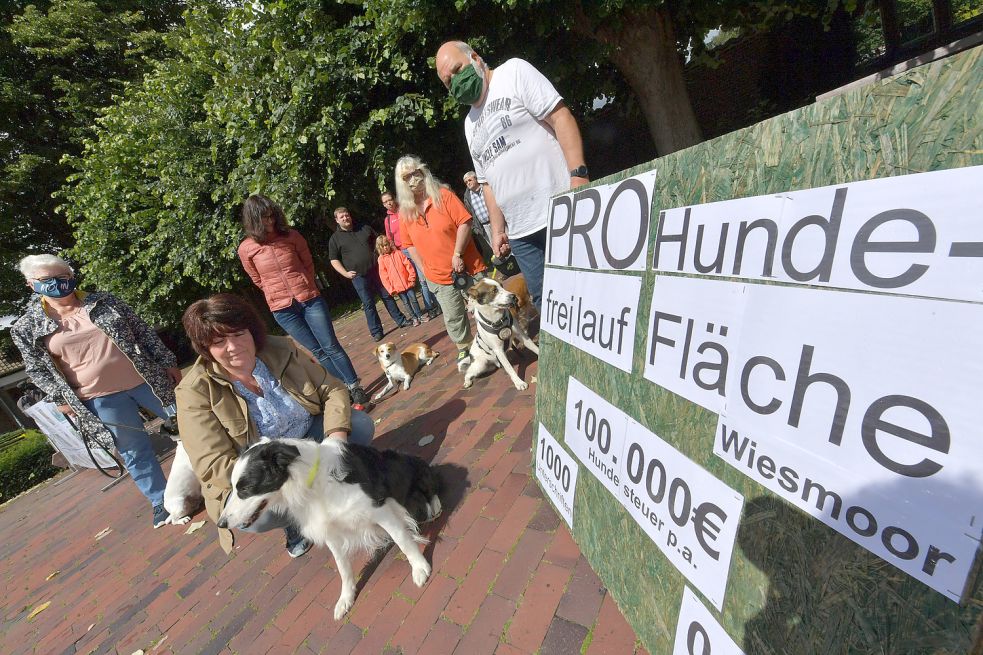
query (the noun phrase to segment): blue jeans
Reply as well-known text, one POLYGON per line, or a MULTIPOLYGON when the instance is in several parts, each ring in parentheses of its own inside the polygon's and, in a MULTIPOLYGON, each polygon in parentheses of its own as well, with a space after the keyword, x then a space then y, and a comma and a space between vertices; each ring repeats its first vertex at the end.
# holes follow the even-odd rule
POLYGON ((523 237, 509 239, 509 243, 520 269, 524 276, 526 284, 537 310, 541 310, 541 301, 543 282, 546 242, 546 227, 539 231, 523 237))
MULTIPOLYGON (((413 265, 415 270, 417 279, 420 283, 424 305, 423 311, 430 312, 436 309, 437 305, 436 297, 428 287, 423 271, 417 265, 410 255, 408 247, 400 250, 413 265)), ((411 289, 410 294, 414 293, 411 289)))
POLYGON ((379 280, 377 268, 373 268, 364 275, 358 275, 351 280, 362 303, 371 335, 375 338, 380 338, 385 334, 375 304, 375 296, 380 295, 390 315, 399 328, 408 325, 409 321, 400 311, 392 297, 379 280))
MULTIPOLYGON (((352 409, 351 418, 351 431, 348 442, 363 445, 370 445, 374 432, 375 426, 373 421, 366 412, 352 409)), ((286 515, 271 511, 265 511, 260 517, 247 528, 241 531, 255 533, 264 532, 276 529, 287 529, 292 523, 286 515)), ((303 438, 312 439, 320 443, 323 439, 323 414, 313 416, 311 425, 303 438)), ((287 534, 290 540, 291 535, 287 534)))
POLYGON ((408 307, 414 318, 419 319, 421 318, 421 311, 413 289, 408 290, 397 294, 404 303, 408 307))
POLYGON ((115 444, 123 460, 124 465, 140 491, 154 506, 162 505, 166 480, 156 456, 148 435, 144 429, 144 422, 138 411, 141 406, 151 411, 161 418, 167 418, 167 414, 148 384, 145 383, 128 390, 83 401, 84 405, 103 422, 113 436, 115 444))
POLYGON ((307 349, 311 351, 328 373, 350 386, 358 384, 359 380, 349 357, 340 344, 335 334, 331 317, 326 303, 320 295, 306 302, 293 301, 290 307, 272 312, 275 320, 287 333, 307 349))

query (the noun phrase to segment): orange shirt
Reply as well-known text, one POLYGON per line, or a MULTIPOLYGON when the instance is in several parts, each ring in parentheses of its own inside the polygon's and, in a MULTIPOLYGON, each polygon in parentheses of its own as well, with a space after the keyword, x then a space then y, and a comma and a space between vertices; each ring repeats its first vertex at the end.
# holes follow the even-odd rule
MULTIPOLYGON (((404 247, 415 247, 422 260, 425 277, 434 283, 448 285, 453 284, 451 264, 454 252, 458 227, 468 222, 472 218, 463 204, 454 193, 444 188, 440 189, 442 207, 436 207, 428 197, 425 205, 423 215, 411 221, 401 215, 401 235, 404 247)), ((472 274, 487 269, 469 234, 469 239, 462 253, 466 273, 472 274)))

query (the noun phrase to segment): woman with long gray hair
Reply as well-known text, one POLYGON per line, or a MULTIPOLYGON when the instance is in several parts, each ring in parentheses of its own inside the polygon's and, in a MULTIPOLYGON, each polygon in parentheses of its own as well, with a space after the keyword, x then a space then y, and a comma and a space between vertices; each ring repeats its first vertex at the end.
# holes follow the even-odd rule
POLYGON ((454 274, 465 274, 475 279, 483 277, 486 267, 471 238, 471 216, 460 199, 436 179, 422 160, 414 155, 406 155, 399 159, 395 167, 395 186, 399 207, 402 239, 415 263, 423 270, 426 281, 441 306, 448 335, 458 348, 457 362, 459 370, 465 370, 470 363, 469 349, 473 338, 462 291, 454 285, 454 274))
POLYGON ((138 409, 142 406, 162 418, 167 418, 175 402, 174 385, 182 379, 175 357, 150 326, 136 315, 130 307, 110 293, 77 291, 74 270, 64 259, 53 255, 30 255, 21 260, 20 269, 28 286, 35 294, 24 313, 11 328, 12 339, 22 354, 26 372, 33 382, 66 416, 73 416, 80 430, 109 449, 115 444, 131 477, 153 507, 153 528, 161 527, 169 517, 162 504, 166 482, 138 409))

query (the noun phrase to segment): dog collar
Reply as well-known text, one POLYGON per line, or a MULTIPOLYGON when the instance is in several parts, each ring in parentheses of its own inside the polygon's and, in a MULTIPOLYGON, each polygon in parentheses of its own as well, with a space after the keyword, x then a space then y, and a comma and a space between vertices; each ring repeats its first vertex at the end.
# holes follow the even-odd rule
POLYGON ((479 323, 487 330, 498 335, 498 337, 504 340, 510 338, 512 334, 511 327, 513 323, 513 319, 511 311, 506 310, 501 319, 493 323, 484 318, 479 312, 474 312, 479 323))
POLYGON ((320 449, 318 448, 316 455, 315 460, 307 476, 306 485, 308 488, 312 488, 318 472, 319 467, 320 455, 320 449))

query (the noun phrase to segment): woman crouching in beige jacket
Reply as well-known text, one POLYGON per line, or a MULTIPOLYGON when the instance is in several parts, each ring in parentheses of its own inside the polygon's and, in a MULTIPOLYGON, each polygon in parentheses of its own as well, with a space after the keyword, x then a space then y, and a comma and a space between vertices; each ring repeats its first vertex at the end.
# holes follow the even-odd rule
MULTIPOLYGON (((192 304, 183 315, 184 328, 199 357, 176 389, 179 429, 194 470, 201 483, 207 513, 216 523, 231 489, 230 475, 240 452, 261 438, 310 438, 319 442, 328 437, 366 444, 372 440, 374 423, 364 412, 351 409, 347 385, 328 374, 320 364, 298 349, 289 338, 268 336, 254 308, 242 298, 231 294, 218 294, 192 304)), ((312 546, 285 517, 267 510, 247 531, 263 532, 276 528, 285 528, 289 556, 300 557, 312 546)), ((220 545, 228 554, 233 548, 232 531, 219 528, 220 545)))

